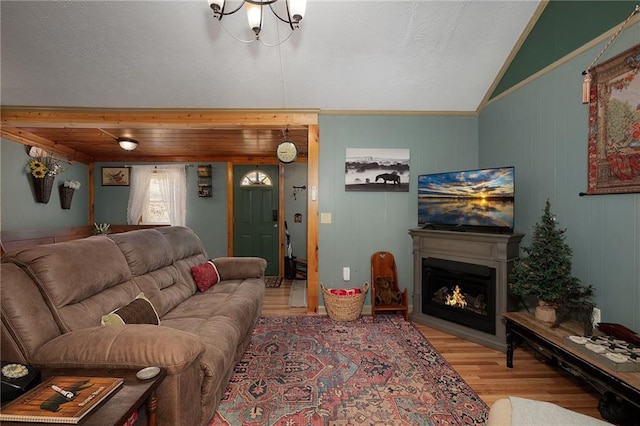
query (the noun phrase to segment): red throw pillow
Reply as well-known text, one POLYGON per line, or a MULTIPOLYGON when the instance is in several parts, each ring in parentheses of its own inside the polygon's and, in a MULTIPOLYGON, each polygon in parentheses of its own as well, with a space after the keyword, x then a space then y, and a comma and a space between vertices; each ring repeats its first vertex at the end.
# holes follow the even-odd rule
POLYGON ((350 296, 355 295, 363 293, 362 292, 360 288, 353 288, 349 289, 331 289, 328 291, 332 294, 342 296, 350 296))
POLYGON ((220 277, 216 267, 212 261, 207 262, 196 266, 191 267, 191 272, 197 286, 201 292, 208 290, 212 286, 220 281, 220 277))

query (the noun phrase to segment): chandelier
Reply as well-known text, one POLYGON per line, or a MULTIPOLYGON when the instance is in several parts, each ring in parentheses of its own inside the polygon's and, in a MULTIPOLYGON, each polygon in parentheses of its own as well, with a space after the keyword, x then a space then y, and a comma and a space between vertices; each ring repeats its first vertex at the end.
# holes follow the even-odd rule
POLYGON ((279 45, 288 39, 295 29, 299 28, 300 21, 303 19, 306 8, 306 0, 242 0, 238 6, 229 11, 225 11, 228 0, 208 0, 209 5, 213 12, 215 18, 219 20, 226 31, 235 38, 240 41, 247 42, 252 42, 260 39, 260 34, 263 24, 263 17, 264 11, 267 7, 279 21, 283 22, 289 25, 291 31, 287 37, 273 46, 279 45), (240 10, 244 6, 249 26, 255 34, 255 39, 251 40, 242 40, 229 32, 222 22, 223 17, 234 14, 240 10), (280 16, 275 8, 275 3, 285 3, 286 9, 286 16, 280 16))

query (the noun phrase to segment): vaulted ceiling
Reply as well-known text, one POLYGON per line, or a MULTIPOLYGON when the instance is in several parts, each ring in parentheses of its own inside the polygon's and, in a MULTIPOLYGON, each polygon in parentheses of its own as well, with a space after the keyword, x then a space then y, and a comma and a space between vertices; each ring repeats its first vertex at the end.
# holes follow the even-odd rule
MULTIPOLYGON (((1 1, 1 100, 4 137, 14 137, 13 133, 21 133, 21 137, 68 148, 80 159, 113 159, 124 156, 112 139, 125 135, 140 140, 140 149, 126 154, 131 159, 180 158, 190 154, 208 158, 231 158, 239 155, 272 156, 285 128, 290 128, 291 137, 305 156, 307 121, 286 120, 290 111, 310 112, 437 113, 474 113, 481 106, 540 6, 540 1, 426 0, 308 0, 306 14, 300 26, 287 41, 276 47, 265 46, 288 36, 288 25, 277 25, 267 11, 260 42, 242 43, 229 34, 248 39, 252 38, 242 11, 222 19, 226 30, 213 17, 206 0, 165 1, 1 1), (197 124, 176 120, 162 123, 148 111, 160 111, 176 118, 229 110, 254 112, 279 118, 252 122, 204 120, 197 124), (69 122, 42 119, 38 112, 71 108, 74 113, 69 122), (83 119, 82 113, 98 114, 107 108, 104 118, 83 119), (126 110, 128 114, 124 121, 112 112, 126 110)), ((227 9, 239 2, 230 0, 227 9)))

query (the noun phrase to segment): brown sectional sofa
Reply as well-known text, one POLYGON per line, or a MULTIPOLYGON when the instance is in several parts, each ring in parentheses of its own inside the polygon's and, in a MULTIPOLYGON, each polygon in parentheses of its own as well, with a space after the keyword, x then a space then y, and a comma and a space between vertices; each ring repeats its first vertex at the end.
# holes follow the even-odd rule
POLYGON ((1 357, 5 360, 30 364, 38 368, 83 368, 92 369, 115 368, 140 369, 149 365, 167 368, 167 376, 159 389, 158 424, 163 425, 205 425, 213 416, 235 366, 248 346, 255 323, 260 316, 265 289, 264 276, 266 261, 260 258, 228 257, 214 259, 221 281, 205 292, 198 291, 190 267, 206 262, 208 258, 199 238, 187 227, 164 227, 89 238, 11 251, 4 256, 0 265, 1 292, 1 357), (150 300, 160 316, 160 326, 138 324, 101 326, 101 317, 131 302, 141 291, 150 300))

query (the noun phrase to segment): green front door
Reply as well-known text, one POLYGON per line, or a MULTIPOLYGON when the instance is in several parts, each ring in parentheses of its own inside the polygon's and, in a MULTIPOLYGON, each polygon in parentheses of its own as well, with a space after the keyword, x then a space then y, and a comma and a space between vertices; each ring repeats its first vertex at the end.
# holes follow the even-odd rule
POLYGON ((262 166, 258 168, 254 166, 234 166, 234 256, 254 256, 261 257, 267 260, 266 275, 279 275, 278 249, 279 247, 278 232, 278 166, 262 166))

